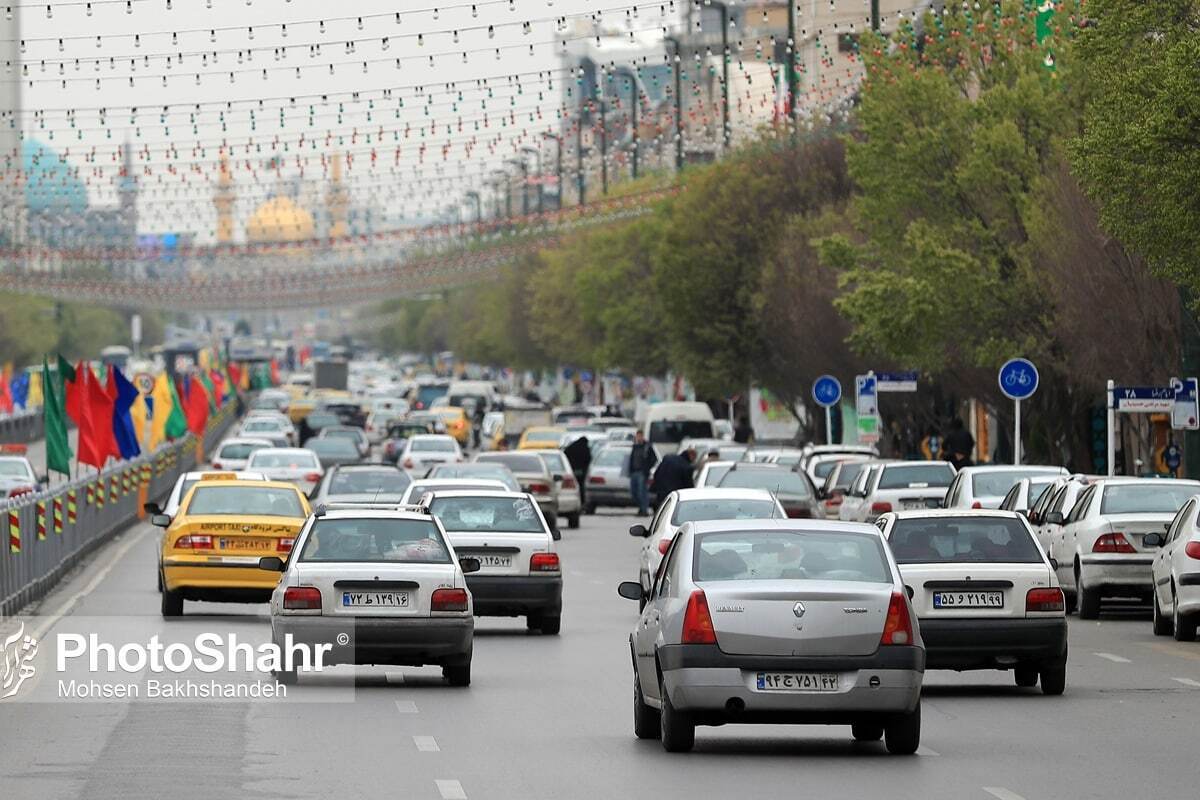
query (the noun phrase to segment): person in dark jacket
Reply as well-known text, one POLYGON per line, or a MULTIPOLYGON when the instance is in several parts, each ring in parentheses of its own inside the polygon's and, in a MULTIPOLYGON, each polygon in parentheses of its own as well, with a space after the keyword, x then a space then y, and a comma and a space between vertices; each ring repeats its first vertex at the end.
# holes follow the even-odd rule
POLYGON ((734 432, 734 439, 735 443, 748 444, 754 440, 754 431, 747 416, 741 416, 734 432))
POLYGON ((681 489, 693 488, 693 462, 695 458, 696 452, 692 447, 680 454, 674 454, 664 457, 654 474, 653 486, 657 501, 659 506, 671 492, 681 489))
POLYGON ((591 450, 587 437, 581 437, 562 450, 570 465, 579 487, 582 505, 586 508, 586 474, 591 464, 591 450))
POLYGON ((957 469, 973 464, 971 455, 975 445, 974 437, 966 430, 962 419, 955 416, 950 425, 950 433, 946 435, 942 443, 943 458, 948 461, 957 469))
POLYGON ((638 506, 638 513, 643 516, 649 515, 649 502, 647 484, 650 473, 658 462, 658 456, 652 445, 646 441, 644 433, 640 430, 635 433, 635 439, 629 457, 629 468, 631 492, 634 501, 638 506))

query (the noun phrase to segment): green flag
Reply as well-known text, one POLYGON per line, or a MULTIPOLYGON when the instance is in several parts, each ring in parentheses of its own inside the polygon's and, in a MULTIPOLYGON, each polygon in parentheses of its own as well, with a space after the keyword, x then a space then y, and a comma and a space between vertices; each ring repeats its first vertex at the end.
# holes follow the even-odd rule
POLYGON ((206 390, 210 414, 217 412, 217 406, 215 402, 215 387, 210 378, 206 370, 199 370, 199 378, 206 390))
POLYGON ((172 402, 172 406, 166 422, 165 432, 167 439, 175 439, 188 434, 188 427, 186 418, 183 412, 183 407, 174 380, 168 378, 167 382, 169 386, 172 402))
POLYGON ((58 391, 58 399, 65 404, 65 384, 67 381, 74 382, 78 379, 75 368, 59 353, 57 359, 56 387, 58 391))
POLYGON ((54 471, 70 477, 70 462, 72 455, 67 432, 62 382, 63 374, 61 366, 57 378, 52 376, 44 355, 42 376, 44 398, 43 405, 44 427, 47 472, 54 471))

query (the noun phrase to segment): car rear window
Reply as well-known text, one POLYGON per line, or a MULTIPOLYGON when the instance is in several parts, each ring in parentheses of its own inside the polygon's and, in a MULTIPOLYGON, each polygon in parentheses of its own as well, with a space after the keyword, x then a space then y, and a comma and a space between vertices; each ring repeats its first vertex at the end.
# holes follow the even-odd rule
POLYGON ((835 483, 832 488, 845 490, 849 488, 858 476, 867 465, 867 462, 843 462, 835 483))
POLYGON ((340 438, 358 441, 363 434, 359 430, 337 429, 325 429, 320 436, 323 438, 340 438))
POLYGON ((328 491, 330 494, 363 493, 377 492, 382 493, 392 493, 403 492, 411 482, 407 474, 399 470, 377 469, 375 470, 340 470, 331 479, 328 491))
POLYGON ((812 494, 809 482, 800 474, 781 468, 775 469, 729 469, 719 483, 720 488, 755 488, 793 497, 806 497, 812 494))
POLYGON ((889 537, 891 548, 898 564, 959 563, 1040 563, 1043 559, 1026 526, 1017 518, 964 516, 908 519, 900 519, 895 522, 889 537))
POLYGON ((693 521, 710 520, 762 519, 783 515, 779 514, 773 501, 764 499, 740 499, 723 498, 719 499, 700 499, 678 502, 671 519, 671 524, 677 526, 693 521))
POLYGON ((257 420, 247 422, 243 425, 242 430, 253 432, 276 432, 282 430, 282 423, 272 420, 257 420))
POLYGON ((558 430, 545 430, 541 431, 527 431, 524 436, 524 440, 528 442, 548 442, 557 444, 564 434, 564 431, 558 430))
POLYGON ((705 466, 706 471, 701 486, 718 486, 729 471, 730 465, 722 465, 720 466, 705 466))
POLYGON ((542 460, 551 472, 570 472, 571 468, 564 455, 559 451, 554 453, 539 453, 538 455, 542 460))
POLYGON ((337 437, 311 439, 305 443, 307 448, 320 455, 358 457, 359 453, 356 443, 350 439, 337 437))
POLYGON ((649 440, 653 443, 679 443, 685 438, 709 438, 713 436, 712 422, 703 420, 661 420, 650 423, 649 440))
POLYGON ((1005 471, 991 471, 976 473, 971 477, 973 495, 977 497, 996 496, 1004 496, 1010 488, 1023 478, 1031 477, 1030 472, 1018 470, 1007 470, 1005 471))
POLYGON ((1054 483, 1053 479, 1042 482, 1030 482, 1028 494, 1029 495, 1028 506, 1032 507, 1054 483))
POLYGON ((425 520, 372 518, 326 518, 315 521, 298 558, 302 562, 450 563, 449 551, 435 523, 425 520))
POLYGON ((631 452, 630 448, 605 448, 600 451, 592 462, 592 466, 607 467, 623 467, 628 460, 631 452))
POLYGON ((892 489, 938 487, 948 487, 954 477, 954 471, 951 466, 943 464, 910 464, 908 465, 884 466, 877 489, 892 489))
POLYGON ((821 581, 891 583, 892 579, 882 542, 873 535, 845 532, 788 531, 757 531, 750 530, 701 534, 696 537, 693 565, 693 580, 698 581, 816 580, 821 581))
POLYGON ((189 515, 223 515, 305 517, 297 490, 262 486, 226 486, 197 486, 185 511, 189 515))
POLYGON ((541 533, 545 530, 533 504, 525 497, 467 497, 435 497, 430 507, 433 514, 437 516, 447 530, 461 532, 504 532, 541 533))
POLYGON ((489 454, 479 456, 479 461, 500 463, 506 466, 514 473, 545 473, 545 468, 541 460, 536 455, 509 453, 489 454))
POLYGON ((264 444, 246 443, 225 444, 219 451, 217 458, 230 459, 247 459, 254 451, 262 449, 268 446, 264 444))
POLYGON ((247 466, 251 470, 261 468, 278 468, 315 469, 320 465, 312 452, 297 452, 275 453, 258 451, 251 454, 250 460, 247 466))
POLYGON ((455 449, 455 444, 452 440, 442 439, 415 439, 410 441, 409 447, 411 451, 418 452, 453 452, 455 449))
POLYGON ((1101 515, 1131 513, 1176 513, 1191 496, 1200 493, 1200 488, 1193 485, 1173 485, 1165 480, 1161 482, 1150 482, 1143 484, 1114 485, 1103 487, 1103 496, 1099 512, 1101 515))

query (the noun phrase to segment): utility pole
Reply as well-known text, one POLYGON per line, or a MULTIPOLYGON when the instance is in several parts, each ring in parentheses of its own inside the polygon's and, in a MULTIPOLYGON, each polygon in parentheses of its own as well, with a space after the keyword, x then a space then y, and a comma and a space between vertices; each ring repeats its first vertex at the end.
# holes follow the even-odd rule
POLYGON ((580 111, 577 122, 576 139, 577 171, 576 179, 577 183, 578 205, 583 206, 586 202, 585 190, 584 155, 582 134, 583 128, 583 102, 581 97, 580 111))
POLYGON ((672 43, 674 48, 674 78, 675 128, 675 164, 677 173, 682 171, 684 163, 682 106, 682 86, 681 73, 682 69, 681 46, 678 37, 665 36, 663 41, 672 43))
MULTIPOLYGON (((714 1, 710 4, 719 8, 721 19, 722 78, 722 98, 723 146, 725 150, 729 150, 731 139, 729 97, 729 62, 730 58, 728 42, 729 12, 726 3, 714 1)), ((878 0, 871 0, 877 6, 878 0)))
POLYGON ((629 78, 631 86, 631 112, 632 150, 632 178, 637 181, 639 170, 639 149, 640 143, 638 129, 638 109, 640 94, 636 72, 628 67, 618 67, 616 73, 625 75, 629 78))
POLYGON ((877 33, 880 31, 880 5, 879 0, 871 0, 871 26, 873 31, 877 33))
POLYGON ((556 183, 558 195, 558 209, 562 209, 564 188, 563 185, 563 139, 561 135, 549 132, 543 132, 543 137, 553 139, 556 143, 556 183))
POLYGON ((788 4, 786 56, 787 56, 786 75, 789 102, 788 115, 795 132, 798 115, 798 84, 795 63, 797 50, 796 43, 796 0, 789 0, 788 4))

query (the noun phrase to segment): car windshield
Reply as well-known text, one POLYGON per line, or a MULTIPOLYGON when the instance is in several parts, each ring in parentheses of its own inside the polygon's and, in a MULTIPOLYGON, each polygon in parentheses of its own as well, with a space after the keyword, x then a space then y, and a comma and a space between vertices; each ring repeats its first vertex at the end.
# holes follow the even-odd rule
POLYGON ((605 448, 600 451, 592 461, 592 467, 623 467, 628 460, 631 450, 628 448, 605 448))
POLYGON ((449 550, 435 524, 428 520, 369 518, 324 518, 314 523, 299 557, 300 562, 450 563, 449 550))
POLYGON ((867 533, 799 531, 729 531, 697 535, 693 562, 693 577, 696 582, 715 581, 816 580, 821 581, 891 583, 892 579, 882 541, 867 533))
POLYGON ((340 429, 328 430, 322 431, 322 438, 341 438, 355 441, 357 442, 362 435, 360 431, 348 429, 340 429))
POLYGON ((455 452, 455 444, 453 440, 445 439, 415 439, 410 441, 409 450, 415 452, 455 452))
POLYGON ((1101 515, 1135 513, 1152 513, 1175 514, 1190 497, 1200 492, 1200 488, 1193 485, 1173 485, 1165 480, 1161 482, 1149 482, 1142 484, 1131 484, 1107 486, 1103 488, 1103 496, 1099 512, 1101 515))
POLYGON ((511 453, 501 453, 497 454, 488 454, 480 456, 478 460, 502 463, 515 473, 545 473, 545 468, 540 459, 535 455, 511 453))
POLYGON ((263 420, 259 419, 246 422, 243 426, 243 431, 258 432, 275 432, 282 429, 282 423, 274 420, 263 420))
POLYGON ((319 455, 340 456, 358 456, 358 449, 354 441, 347 438, 318 438, 312 439, 305 443, 306 447, 319 455))
POLYGON ((272 452, 258 451, 251 454, 247 469, 272 468, 313 469, 319 466, 318 462, 314 454, 310 452, 272 452))
POLYGON ((953 468, 946 464, 908 464, 904 465, 889 465, 883 469, 877 489, 885 489, 939 487, 948 487, 955 474, 953 468))
POLYGON ((252 443, 236 443, 225 445, 218 451, 217 459, 245 459, 249 458, 250 454, 257 450, 264 449, 268 445, 252 443))
POLYGON ((777 494, 791 496, 811 496, 810 486, 807 480, 797 473, 782 468, 772 469, 741 469, 729 469, 717 485, 723 488, 754 488, 763 489, 777 494))
POLYGON ((1017 518, 995 517, 946 517, 899 519, 894 524, 889 537, 892 552, 899 564, 954 563, 1042 563, 1042 556, 1025 525, 1017 518))
POLYGON ((678 443, 685 438, 711 438, 713 434, 712 421, 702 420, 660 420, 650 423, 649 440, 653 443, 678 443))
POLYGON ((546 530, 531 501, 525 497, 435 497, 430 509, 448 531, 460 531, 541 533, 546 530))
POLYGON ((309 415, 306 419, 307 424, 311 427, 323 427, 338 424, 340 421, 336 415, 328 413, 314 413, 309 415))
POLYGON ((700 499, 685 501, 678 503, 670 520, 672 525, 679 526, 687 522, 707 520, 761 519, 784 515, 778 513, 774 502, 767 499, 755 499, 743 498, 739 499, 721 498, 719 499, 700 499))
POLYGON ((719 455, 720 460, 738 461, 744 458, 749 447, 742 445, 721 445, 716 448, 719 455))
POLYGON ((552 453, 539 453, 538 455, 551 472, 571 472, 570 466, 562 452, 554 452, 552 453))
MULTIPOLYGON (((975 497, 1002 496, 1006 494, 1011 487, 1023 478, 1031 477, 1031 473, 1019 470, 989 471, 972 474, 972 492, 975 497)), ((1043 486, 1049 485, 1049 480, 1043 486)))
POLYGON ((0 460, 0 476, 24 478, 30 477, 30 473, 28 468, 24 462, 12 460, 8 461, 0 460))
POLYGON ((402 493, 412 481, 407 474, 399 470, 389 469, 373 469, 369 470, 338 470, 329 483, 328 494, 359 494, 374 493, 395 494, 402 493))
POLYGON ((303 517, 305 513, 296 489, 261 486, 223 486, 197 486, 185 511, 189 515, 225 515, 258 516, 303 517))
POLYGON ((832 488, 845 490, 848 489, 858 476, 866 465, 866 462, 843 462, 840 470, 837 475, 836 481, 832 488))

